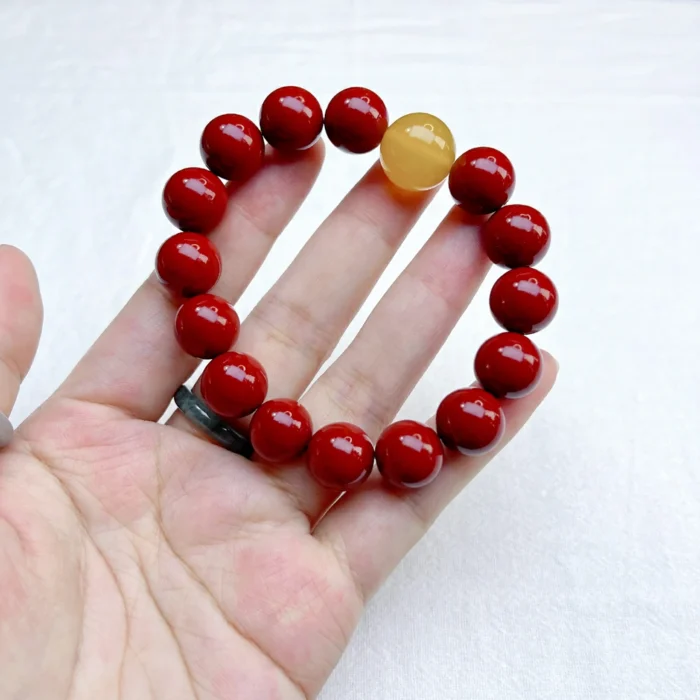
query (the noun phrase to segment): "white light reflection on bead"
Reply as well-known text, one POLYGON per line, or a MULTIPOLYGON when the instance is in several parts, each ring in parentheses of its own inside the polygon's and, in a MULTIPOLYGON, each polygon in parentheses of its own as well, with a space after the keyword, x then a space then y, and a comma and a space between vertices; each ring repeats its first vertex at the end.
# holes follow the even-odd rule
POLYGON ((470 162, 472 166, 491 174, 498 173, 504 180, 508 178, 508 173, 506 169, 498 165, 494 156, 487 156, 489 157, 478 158, 470 162))
POLYGON ((280 99, 281 104, 285 107, 290 109, 298 113, 304 113, 305 115, 310 117, 312 113, 311 109, 305 105, 304 100, 302 96, 285 96, 280 99))
POLYGON ((198 244, 185 243, 178 246, 178 251, 190 259, 195 260, 201 259, 205 264, 208 260, 208 256, 200 252, 198 244))
POLYGON ((206 197, 207 199, 212 200, 215 198, 215 192, 209 188, 205 179, 203 178, 188 178, 185 183, 186 188, 206 197))
POLYGON ((499 351, 503 357, 514 360, 518 362, 526 362, 531 365, 533 365, 539 360, 535 356, 524 352, 521 345, 517 344, 501 347, 499 351))
POLYGON ((245 131, 244 125, 240 124, 231 124, 227 123, 220 127, 222 132, 228 136, 233 138, 238 141, 245 141, 248 145, 252 144, 252 139, 245 131))
POLYGON ((352 109, 358 112, 365 114, 369 113, 376 117, 378 114, 377 110, 370 106, 369 101, 367 97, 352 97, 347 100, 347 105, 352 109))
POLYGON ((460 406, 463 412, 467 414, 472 415, 478 418, 483 417, 486 413, 483 404, 479 399, 475 401, 468 401, 461 404, 460 406))
POLYGON ((354 452, 357 454, 361 454, 363 450, 359 447, 354 445, 350 438, 340 437, 336 437, 331 440, 332 446, 336 449, 347 454, 351 454, 354 452))
POLYGON ((400 438, 401 443, 408 448, 418 452, 426 451, 432 454, 433 450, 431 445, 424 443, 419 434, 413 435, 405 435, 400 438))
POLYGON ((529 214, 520 214, 511 218, 510 222, 513 227, 525 231, 535 230, 541 235, 543 231, 542 227, 538 225, 534 225, 532 222, 529 214))
POLYGON ((515 283, 514 286, 518 291, 524 292, 535 297, 541 294, 547 298, 549 298, 549 291, 541 288, 535 279, 532 278, 528 280, 521 280, 515 283))
POLYGON ((219 323, 223 325, 226 323, 226 319, 225 319, 220 316, 216 307, 198 306, 196 311, 197 315, 207 321, 214 323, 219 323))
POLYGON ((295 427, 301 427, 301 421, 294 419, 290 411, 276 411, 273 415, 273 420, 277 423, 286 427, 294 426, 295 427))
POLYGON ((463 412, 478 418, 488 417, 492 421, 498 417, 498 412, 490 410, 486 410, 481 399, 476 399, 478 400, 464 402, 460 406, 463 412))
POLYGON ((250 383, 255 383, 255 377, 246 373, 246 368, 242 365, 235 365, 231 364, 225 366, 225 374, 239 381, 244 381, 250 383))

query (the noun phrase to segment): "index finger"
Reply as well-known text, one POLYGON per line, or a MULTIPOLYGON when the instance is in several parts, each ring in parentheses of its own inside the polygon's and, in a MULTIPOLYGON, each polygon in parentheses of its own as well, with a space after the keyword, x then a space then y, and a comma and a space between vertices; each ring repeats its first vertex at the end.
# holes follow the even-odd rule
MULTIPOLYGON (((157 420, 167 408, 175 391, 195 370, 200 361, 185 354, 175 340, 173 326, 177 305, 153 275, 144 283, 84 357, 58 391, 59 395, 115 407, 132 416, 147 420, 157 420)), ((220 250, 223 265, 222 276, 212 292, 233 302, 239 298, 259 268, 276 239, 291 219, 313 186, 323 161, 324 146, 320 142, 310 150, 289 155, 269 150, 264 168, 240 189, 230 196, 226 215, 221 225, 210 236, 220 250)))

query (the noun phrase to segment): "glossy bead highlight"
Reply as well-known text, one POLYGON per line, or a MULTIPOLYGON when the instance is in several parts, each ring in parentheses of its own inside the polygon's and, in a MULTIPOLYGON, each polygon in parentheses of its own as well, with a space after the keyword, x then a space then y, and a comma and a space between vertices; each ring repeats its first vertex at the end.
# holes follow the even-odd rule
POLYGON ((498 444, 505 430, 505 418, 500 402, 496 398, 480 387, 472 387, 454 391, 443 399, 437 411, 436 418, 437 433, 445 445, 466 455, 476 455, 483 454, 491 450, 498 444))
POLYGON ((336 94, 327 106, 324 118, 326 134, 333 145, 348 152, 356 154, 366 153, 378 147, 388 127, 388 113, 385 104, 377 94, 367 88, 357 87, 350 87, 336 94))
POLYGON ((307 453, 307 465, 310 473, 317 482, 329 488, 344 490, 358 486, 369 477, 373 467, 374 451, 371 440, 363 430, 353 424, 341 422, 327 425, 318 430, 312 437, 307 453))
POLYGON ((221 180, 206 169, 195 167, 180 170, 170 177, 163 190, 163 208, 170 221, 181 230, 205 234, 209 233, 219 225, 225 214, 228 200, 226 189, 221 180))
POLYGON ((491 312, 498 323, 506 330, 526 334, 530 334, 541 330, 548 325, 555 316, 558 306, 558 294, 552 280, 542 272, 533 268, 526 267, 509 270, 497 280, 492 289, 489 300, 491 312))
POLYGON ((186 301, 178 309, 175 320, 175 334, 180 347, 191 356, 203 359, 210 359, 227 351, 236 341, 241 326, 237 313, 225 299, 211 294, 202 294, 186 301))
POLYGON ((208 292, 218 281, 221 271, 221 260, 219 252, 211 241, 199 233, 181 232, 171 237, 163 243, 156 256, 156 273, 161 283, 177 296, 191 297, 208 292))
POLYGON ((323 128, 323 111, 317 99, 305 89, 295 86, 286 86, 277 89, 268 95, 263 103, 260 114, 260 125, 263 136, 271 146, 282 151, 292 151, 308 149, 317 141, 323 128))
POLYGON ((268 383, 266 372, 259 362, 249 355, 232 351, 217 356, 207 365, 202 375, 200 384, 202 397, 212 410, 219 415, 230 420, 248 415, 257 409, 264 401, 267 393, 268 383))
POLYGON ((412 113, 399 118, 388 128, 380 144, 380 156, 381 164, 389 180, 399 188, 410 191, 420 191, 429 190, 440 184, 448 175, 455 158, 455 143, 453 135, 445 123, 433 115, 425 113, 412 113))
POLYGON ((459 205, 468 212, 475 215, 482 215, 492 213, 507 203, 515 187, 515 175, 512 163, 502 152, 490 147, 477 147, 467 151, 457 159, 450 170, 449 181, 450 192, 459 205))
POLYGON ((493 263, 506 267, 512 268, 533 266, 543 258, 549 248, 550 242, 550 228, 544 216, 537 210, 527 205, 515 204, 505 206, 491 216, 481 229, 481 241, 486 253, 493 263))
POLYGON ((483 388, 496 397, 517 398, 525 396, 535 388, 542 372, 542 359, 539 349, 527 336, 516 333, 506 332, 495 336, 484 342, 476 354, 474 365, 476 377, 483 388))
POLYGON ((272 399, 262 404, 253 415, 250 426, 250 439, 256 453, 265 461, 276 464, 290 462, 299 457, 306 449, 312 437, 312 425, 311 418, 308 412, 299 402, 289 399, 272 399))
POLYGON ((442 466, 444 450, 436 432, 427 426, 412 420, 403 420, 392 424, 385 429, 378 440, 375 453, 378 468, 385 481, 395 487, 402 488, 417 488, 427 485, 436 478, 442 466))
POLYGON ((262 167, 264 156, 264 142, 259 128, 249 119, 239 114, 225 114, 216 117, 209 122, 203 132, 200 145, 202 159, 210 170, 219 177, 233 182, 240 183, 248 179, 262 167))

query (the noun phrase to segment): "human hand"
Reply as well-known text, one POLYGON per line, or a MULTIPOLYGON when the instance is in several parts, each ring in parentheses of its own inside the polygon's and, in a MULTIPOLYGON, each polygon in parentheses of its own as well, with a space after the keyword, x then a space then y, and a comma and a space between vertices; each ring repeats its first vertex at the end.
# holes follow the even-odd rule
MULTIPOLYGON (((195 371, 198 362, 182 353, 173 336, 174 302, 152 275, 139 290, 54 395, 18 428, 13 442, 0 456, 0 698, 42 699, 294 700, 315 697, 343 652, 368 599, 446 505, 493 456, 466 457, 450 452, 439 478, 423 489, 398 493, 373 478, 358 491, 342 498, 312 481, 302 463, 275 468, 235 456, 203 438, 179 412, 159 425, 176 389, 195 371)), ((321 226, 292 264, 244 322, 236 348, 254 355, 268 371, 270 397, 301 398, 317 426, 343 419, 360 425, 373 439, 390 422, 462 314, 490 265, 479 246, 477 222, 455 208, 385 295, 351 345, 316 382, 311 382, 431 196, 402 194, 390 188, 380 169, 375 166, 321 226)), ((231 197, 227 218, 212 236, 221 251, 225 271, 214 292, 236 302, 312 185, 322 162, 322 143, 292 159, 273 153, 262 171, 231 197)), ((0 410, 8 414, 33 357, 42 318, 39 292, 31 265, 17 250, 3 246, 0 257, 0 410)), ((538 388, 525 399, 504 403, 507 425, 504 445, 522 426, 553 385, 557 364, 544 352, 544 372, 538 388)))

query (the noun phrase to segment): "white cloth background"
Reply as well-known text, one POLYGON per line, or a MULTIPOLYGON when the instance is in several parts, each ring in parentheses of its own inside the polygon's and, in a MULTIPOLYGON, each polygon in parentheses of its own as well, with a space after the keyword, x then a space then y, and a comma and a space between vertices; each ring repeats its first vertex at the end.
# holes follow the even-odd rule
MULTIPOLYGON (((324 104, 341 87, 362 83, 380 92, 394 117, 409 111, 432 111, 452 126, 460 149, 486 143, 509 153, 519 174, 515 199, 542 208, 553 227, 553 246, 542 266, 557 282, 562 297, 559 317, 537 340, 561 359, 561 378, 553 394, 524 432, 448 510, 376 597, 323 699, 540 700, 700 699, 700 286, 700 197, 700 1, 531 0, 399 2, 395 0, 198 0, 1 0, 0 5, 0 238, 28 251, 38 268, 47 308, 42 346, 13 417, 17 422, 51 392, 148 272, 160 242, 173 231, 160 210, 161 185, 176 168, 199 164, 198 137, 207 119, 227 110, 255 116, 266 93, 278 85, 296 83, 313 90, 324 104)), ((238 307, 245 314, 371 160, 331 152, 319 184, 238 307)), ((401 413, 419 418, 431 413, 444 393, 472 379, 471 361, 478 343, 494 331, 485 288, 401 413)), ((444 190, 417 227, 354 325, 353 331, 448 208, 450 199, 444 190)))

